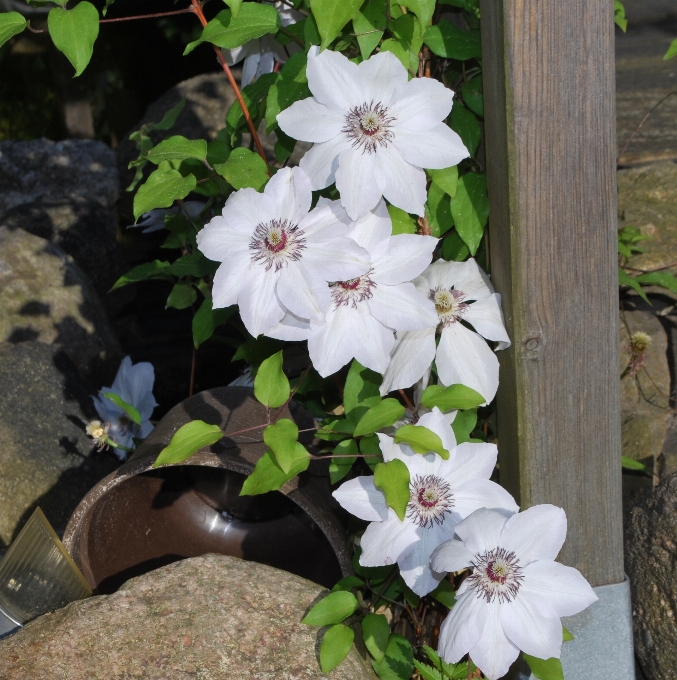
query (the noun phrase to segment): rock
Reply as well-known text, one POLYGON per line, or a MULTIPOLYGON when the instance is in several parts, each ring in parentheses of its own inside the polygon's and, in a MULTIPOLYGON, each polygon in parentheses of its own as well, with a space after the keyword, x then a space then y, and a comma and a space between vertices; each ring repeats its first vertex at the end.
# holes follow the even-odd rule
POLYGON ((102 142, 87 140, 68 140, 57 142, 42 139, 30 141, 0 141, 0 215, 16 206, 37 201, 68 200, 94 201, 109 209, 113 207, 118 197, 119 183, 114 152, 102 142))
POLYGON ((97 385, 103 384, 115 371, 123 355, 98 297, 91 284, 72 258, 56 246, 41 238, 19 229, 12 231, 0 226, 0 341, 15 343, 32 340, 59 345, 75 364, 83 375, 97 385))
POLYGON ((92 486, 117 467, 117 461, 111 453, 92 451, 85 429, 87 421, 96 417, 91 398, 94 390, 80 375, 75 366, 59 347, 31 341, 17 344, 0 343, 0 471, 0 544, 8 545, 38 504, 58 532, 63 531, 71 514, 80 500, 92 486))
POLYGON ((635 651, 646 677, 652 680, 674 680, 677 664, 677 474, 671 474, 659 485, 651 496, 639 502, 631 511, 629 525, 626 532, 625 551, 625 564, 632 588, 633 615, 635 651))
POLYGON ((76 602, 54 613, 40 617, 12 636, 0 642, 0 678, 16 680, 109 680, 138 677, 147 680, 222 680, 229 678, 265 680, 327 678, 335 680, 371 680, 376 678, 359 652, 354 647, 344 662, 326 676, 321 673, 318 662, 318 629, 300 623, 301 618, 325 591, 319 586, 289 573, 232 557, 211 554, 175 563, 126 582, 116 593, 76 602))

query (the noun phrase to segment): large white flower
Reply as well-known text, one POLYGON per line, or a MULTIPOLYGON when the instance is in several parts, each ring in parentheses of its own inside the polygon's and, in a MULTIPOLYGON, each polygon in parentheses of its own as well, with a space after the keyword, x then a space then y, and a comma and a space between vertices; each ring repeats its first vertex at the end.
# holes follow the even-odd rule
POLYGON ((311 211, 312 190, 308 179, 300 168, 278 170, 265 187, 263 195, 248 187, 233 193, 225 204, 222 215, 211 220, 197 235, 198 248, 210 259, 223 262, 215 274, 213 288, 213 307, 218 308, 238 304, 244 325, 254 337, 267 332, 278 324, 287 311, 302 318, 321 320, 332 301, 328 281, 359 276, 369 269, 369 255, 352 240, 343 235, 348 231, 349 221, 338 201, 328 202, 311 211))
POLYGON ((463 384, 477 391, 489 402, 494 398, 498 387, 499 367, 495 354, 483 338, 499 342, 497 349, 504 349, 511 344, 503 323, 500 307, 500 296, 494 292, 487 276, 472 258, 463 263, 438 260, 413 282, 435 305, 438 317, 435 324, 416 332, 398 333, 397 343, 381 386, 381 394, 410 386, 421 378, 435 359, 440 382, 445 385, 463 384), (470 323, 477 332, 468 329, 460 320, 470 323), (440 344, 436 346, 436 332, 440 329, 440 344))
MULTIPOLYGON (((154 369, 152 364, 148 362, 133 364, 130 357, 126 356, 123 360, 111 387, 103 387, 98 395, 93 397, 94 405, 99 416, 108 426, 107 433, 110 439, 127 448, 134 448, 134 438, 146 438, 153 428, 150 419, 154 408, 158 405, 152 393, 154 382, 154 369), (137 409, 141 418, 138 426, 130 420, 125 411, 109 399, 102 395, 107 392, 111 392, 119 396, 123 401, 137 409)), ((113 449, 120 460, 124 460, 129 452, 121 448, 113 449)))
POLYGON ((422 168, 440 169, 455 165, 469 154, 460 137, 443 122, 450 112, 454 93, 436 79, 416 78, 409 81, 406 69, 391 52, 382 52, 357 65, 338 52, 327 50, 319 54, 315 47, 308 52, 307 78, 313 97, 296 102, 277 116, 279 127, 292 138, 315 143, 299 163, 310 178, 314 189, 321 189, 335 182, 341 196, 341 200, 351 218, 357 219, 375 207, 382 195, 400 209, 423 216, 426 198, 426 176, 422 168))
MULTIPOLYGON (((232 65, 244 59, 240 86, 244 87, 257 79, 263 74, 273 72, 276 62, 285 63, 290 55, 301 50, 300 46, 293 42, 283 47, 270 35, 266 35, 261 38, 252 40, 236 48, 222 50, 227 63, 232 65)), ((303 18, 301 14, 292 9, 286 4, 278 0, 275 4, 283 27, 296 23, 303 18)))
POLYGON ((433 590, 444 576, 445 569, 433 570, 429 564, 430 556, 439 545, 452 538, 456 524, 480 507, 502 508, 509 512, 516 512, 518 508, 510 494, 489 479, 496 464, 497 450, 495 445, 464 443, 457 446, 452 429, 442 413, 436 408, 420 418, 418 424, 426 427, 439 435, 450 456, 446 461, 435 453, 417 454, 406 444, 395 444, 392 438, 382 434, 378 434, 384 461, 401 460, 408 467, 410 475, 410 498, 403 522, 387 504, 383 492, 375 487, 373 476, 358 477, 343 484, 333 495, 344 508, 361 519, 371 522, 362 537, 360 563, 364 566, 379 566, 397 563, 404 581, 416 594, 423 595, 433 590))
POLYGON ((567 524, 564 510, 551 505, 538 505, 508 518, 503 514, 487 509, 478 510, 455 527, 460 540, 448 541, 434 551, 431 561, 432 569, 455 572, 472 566, 473 572, 463 583, 456 594, 457 601, 441 627, 438 650, 447 662, 456 663, 466 652, 490 680, 503 677, 521 650, 537 658, 546 659, 560 656, 562 637, 560 617, 575 615, 598 599, 585 579, 576 569, 554 562, 566 537, 567 524))

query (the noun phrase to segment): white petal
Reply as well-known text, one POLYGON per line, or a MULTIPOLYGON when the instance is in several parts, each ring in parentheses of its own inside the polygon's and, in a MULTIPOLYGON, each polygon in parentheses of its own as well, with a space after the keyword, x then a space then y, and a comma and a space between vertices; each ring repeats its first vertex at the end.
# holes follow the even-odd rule
POLYGON ((591 586, 578 570, 549 560, 537 560, 523 567, 524 579, 519 592, 527 591, 537 597, 544 599, 551 605, 558 616, 572 616, 586 608, 598 599, 591 586))
POLYGON ((335 373, 354 358, 354 349, 353 344, 361 333, 360 322, 360 317, 351 306, 340 306, 330 317, 327 325, 309 338, 308 343, 309 354, 314 367, 323 378, 335 373))
POLYGON ((562 635, 562 626, 559 618, 547 601, 526 593, 520 590, 512 602, 501 604, 500 611, 501 624, 506 635, 513 644, 528 654, 541 659, 557 658, 561 655, 562 635))
POLYGON ((469 651, 471 658, 489 680, 497 680, 507 673, 511 664, 516 660, 519 654, 519 649, 507 637, 503 630, 500 619, 500 611, 501 605, 497 603, 484 604, 486 615, 485 624, 478 641, 469 651))
POLYGON ((449 288, 451 284, 447 280, 447 270, 446 266, 448 263, 441 259, 430 264, 422 274, 414 280, 415 285, 426 292, 439 287, 444 287, 449 288))
POLYGON ((474 553, 464 546, 462 542, 457 540, 449 540, 437 547, 431 557, 431 567, 436 571, 440 573, 445 572, 454 572, 459 571, 471 566, 476 553, 474 553))
POLYGON ((474 443, 466 442, 459 445, 454 449, 453 454, 448 461, 444 461, 441 471, 453 487, 473 479, 489 479, 494 471, 497 459, 497 446, 492 443, 474 443))
POLYGON ((241 80, 241 86, 244 87, 251 83, 256 77, 261 58, 260 49, 260 43, 258 39, 250 41, 253 45, 243 64, 241 80))
POLYGON ((340 153, 350 145, 345 135, 341 134, 325 142, 313 145, 300 160, 299 165, 310 179, 314 191, 325 188, 335 182, 335 175, 338 168, 338 158, 340 153))
POLYGON ((125 401, 138 409, 143 420, 147 420, 150 416, 157 403, 153 397, 152 392, 154 381, 154 366, 148 362, 140 362, 133 365, 129 357, 124 358, 130 361, 123 361, 113 385, 113 391, 125 401))
POLYGON ((385 372, 390 359, 390 354, 395 341, 393 332, 385 327, 376 319, 372 316, 367 305, 363 303, 357 305, 358 332, 348 340, 354 347, 354 357, 364 366, 381 374, 385 372))
POLYGON ((277 122, 283 132, 295 139, 316 143, 327 142, 340 134, 345 122, 345 117, 339 110, 325 106, 314 98, 310 97, 296 102, 286 109, 277 114, 277 122))
MULTIPOLYGON (((124 411, 105 397, 96 395, 92 397, 95 408, 100 419, 104 422, 113 422, 124 411)), ((103 387, 99 394, 113 391, 111 387, 103 387)))
POLYGON ((141 439, 145 439, 150 433, 154 428, 154 427, 150 420, 146 420, 141 422, 137 436, 141 439))
POLYGON ((299 167, 294 168, 282 168, 271 178, 264 189, 264 193, 270 200, 277 219, 286 220, 296 226, 308 212, 312 201, 312 188, 309 180, 305 174, 299 167))
MULTIPOLYGON (((434 407, 429 413, 422 415, 417 424, 429 429, 439 436, 445 449, 451 452, 456 448, 456 439, 451 426, 438 407, 434 407)), ((446 461, 441 461, 442 466, 446 461)))
POLYGON ((359 219, 354 223, 348 235, 358 243, 363 248, 372 253, 381 252, 386 250, 392 231, 392 222, 386 206, 385 202, 382 198, 377 204, 375 208, 359 219), (383 244, 382 248, 378 247, 383 244))
POLYGON ((392 509, 388 510, 388 519, 382 522, 373 522, 367 528, 360 541, 362 551, 359 561, 362 566, 381 566, 395 564, 402 551, 418 539, 415 525, 407 520, 403 522, 399 520, 392 509))
POLYGON ((448 520, 441 524, 433 523, 433 527, 417 527, 417 533, 419 537, 419 541, 413 543, 403 551, 398 560, 401 575, 407 585, 419 596, 425 595, 435 589, 444 576, 444 572, 434 572, 430 566, 431 555, 438 546, 452 538, 454 534, 454 524, 448 520))
POLYGON ((335 174, 336 186, 340 193, 342 203, 351 219, 356 220, 365 215, 376 206, 381 198, 382 193, 374 174, 375 153, 366 153, 358 148, 349 148, 340 153, 338 169, 335 174))
MULTIPOLYGON (((383 325, 399 331, 418 330, 435 327, 437 323, 437 314, 433 303, 411 283, 403 283, 398 285, 383 285, 377 284, 372 290, 372 296, 367 302, 371 312, 383 325)), ((391 346, 395 344, 393 339, 391 346)))
POLYGON ((383 381, 380 388, 380 395, 384 396, 394 390, 408 388, 421 378, 434 359, 436 351, 435 334, 435 327, 416 331, 410 331, 399 334, 389 365, 383 376, 383 381))
POLYGON ((479 392, 489 403, 494 397, 498 388, 499 370, 498 361, 494 353, 481 336, 466 328, 458 322, 452 322, 442 330, 441 336, 437 351, 436 362, 440 382, 444 385, 463 384, 479 392))
POLYGON ((566 537, 567 527, 566 515, 563 509, 549 504, 542 504, 530 508, 510 518, 505 526, 502 538, 501 547, 514 552, 523 564, 530 561, 542 559, 554 560, 561 549, 566 537))
POLYGON ((229 226, 223 217, 218 216, 211 220, 197 235, 197 245, 199 250, 209 259, 222 262, 230 256, 240 259, 249 260, 248 254, 250 235, 236 230, 229 226))
POLYGON ((278 325, 265 333, 266 336, 281 340, 290 341, 299 341, 306 340, 316 331, 307 319, 298 318, 288 310, 278 325))
POLYGON ((511 495, 499 485, 487 479, 474 479, 466 482, 454 488, 454 510, 463 519, 480 508, 503 510, 509 513, 516 513, 519 509, 511 495))
POLYGON ((373 154, 376 158, 375 171, 383 195, 390 203, 403 210, 420 216, 424 216, 424 205, 427 197, 426 190, 426 176, 424 171, 406 162, 396 148, 391 144, 386 147, 381 147, 373 154))
POLYGON ((321 197, 316 208, 307 214, 299 223, 299 229, 303 231, 306 241, 325 242, 333 238, 346 235, 351 222, 340 201, 330 201, 321 197))
POLYGON ((299 318, 322 321, 325 313, 331 302, 331 298, 328 284, 324 281, 311 276, 297 263, 289 263, 289 265, 281 271, 277 285, 276 292, 281 304, 299 318))
POLYGON ((464 262, 450 262, 438 261, 444 264, 439 265, 445 270, 447 286, 453 285, 455 289, 463 292, 466 300, 480 300, 490 296, 494 292, 493 287, 486 273, 482 270, 474 259, 471 258, 464 262))
POLYGON ((270 199, 264 194, 257 192, 251 188, 246 188, 234 192, 227 200, 222 213, 223 217, 230 226, 239 231, 249 234, 261 223, 266 223, 277 217, 270 199))
POLYGON ((487 609, 486 604, 477 598, 472 593, 464 597, 459 598, 440 628, 438 651, 444 660, 449 663, 456 663, 477 644, 484 626, 487 609))
POLYGON ((351 108, 361 104, 365 100, 362 85, 364 79, 359 74, 357 65, 348 60, 345 56, 338 52, 330 50, 325 50, 318 54, 311 50, 308 54, 307 76, 309 87, 312 93, 319 102, 331 108, 346 112, 351 108))
POLYGON ((220 265, 214 276, 212 295, 212 305, 214 309, 219 308, 224 308, 238 303, 241 286, 250 269, 250 263, 248 259, 243 258, 239 258, 220 265))
POLYGON ((379 446, 385 462, 388 462, 392 460, 400 454, 400 446, 394 443, 393 437, 380 433, 376 433, 379 440, 379 446))
POLYGON ((435 169, 441 169, 456 165, 464 159, 469 157, 469 153, 458 134, 452 130, 444 123, 440 123, 427 130, 409 130, 405 128, 395 128, 393 143, 406 161, 417 167, 435 169))
POLYGON ((303 265, 315 278, 326 281, 347 281, 366 273, 369 269, 370 262, 368 253, 347 237, 338 237, 326 242, 318 243, 307 243, 302 260, 303 265))
POLYGON ((467 548, 474 553, 482 553, 492 550, 501 544, 501 533, 508 519, 502 514, 496 511, 487 509, 478 509, 456 526, 456 533, 461 539, 467 548))
POLYGON ((430 263, 433 252, 438 242, 435 237, 410 234, 399 234, 391 237, 388 243, 387 250, 375 260, 374 265, 373 280, 388 285, 393 285, 412 280, 421 274, 430 263))
POLYGON ((407 71, 397 57, 392 52, 381 52, 358 64, 358 71, 364 79, 364 88, 367 95, 365 101, 371 101, 387 106, 391 101, 393 93, 397 87, 404 86, 408 81, 407 71))
POLYGON ((240 308, 240 314, 243 322, 248 331, 256 338, 260 334, 264 334, 277 325, 284 315, 285 311, 280 305, 275 290, 278 277, 272 272, 264 272, 259 268, 249 269, 249 274, 244 277, 240 290, 238 303, 240 308))
POLYGON ((453 105, 454 93, 440 82, 431 78, 414 78, 397 88, 393 95, 393 103, 389 110, 389 114, 396 118, 398 128, 405 127, 412 130, 427 130, 446 118, 449 114, 453 105))
POLYGON ((257 40, 252 40, 238 47, 231 49, 221 49, 228 65, 233 65, 244 59, 249 54, 251 50, 257 47, 257 40))
POLYGON ((487 339, 503 343, 503 348, 510 346, 510 339, 505 328, 500 307, 499 296, 495 293, 488 297, 470 304, 464 314, 463 318, 473 326, 478 333, 487 339))
POLYGON ((382 521, 388 519, 388 508, 384 493, 374 485, 374 476, 361 476, 346 482, 333 492, 333 496, 345 510, 365 521, 382 521))

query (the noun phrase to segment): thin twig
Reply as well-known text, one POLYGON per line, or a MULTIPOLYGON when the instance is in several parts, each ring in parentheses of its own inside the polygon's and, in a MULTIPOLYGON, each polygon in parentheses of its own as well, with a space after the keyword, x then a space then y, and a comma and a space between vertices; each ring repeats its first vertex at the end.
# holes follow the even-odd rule
POLYGON ((327 459, 340 458, 360 458, 375 457, 379 457, 383 454, 342 454, 319 456, 313 456, 313 460, 327 459))
POLYGON ((398 391, 404 401, 406 405, 414 415, 416 414, 417 410, 413 403, 411 401, 408 396, 404 391, 403 389, 399 389, 398 391))
POLYGON ((188 7, 183 9, 166 12, 156 13, 141 15, 137 15, 125 17, 106 19, 100 19, 99 24, 110 23, 155 18, 190 13, 194 11, 192 7, 188 7))
MULTIPOLYGON (((624 269, 629 269, 635 271, 642 273, 650 273, 666 269, 672 268, 677 266, 677 262, 673 262, 665 265, 662 265, 647 269, 642 269, 626 265, 623 266, 624 269)), ((629 275, 633 276, 632 274, 629 275)))

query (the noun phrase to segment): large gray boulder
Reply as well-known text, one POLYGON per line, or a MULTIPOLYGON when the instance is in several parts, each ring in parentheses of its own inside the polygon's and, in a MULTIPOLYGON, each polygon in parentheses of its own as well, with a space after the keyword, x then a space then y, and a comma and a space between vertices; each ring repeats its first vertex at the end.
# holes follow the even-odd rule
POLYGON ((326 675, 321 674, 318 661, 319 629, 299 623, 305 612, 325 592, 322 587, 284 571, 232 557, 211 554, 178 562, 126 582, 116 593, 73 603, 58 611, 38 618, 16 634, 0 642, 0 678, 10 680, 109 680, 133 678, 148 680, 249 680, 301 680, 326 677, 335 680, 376 680, 360 652, 353 648, 343 663, 326 675))
POLYGON ((635 649, 645 675, 652 680, 674 680, 677 666, 677 474, 671 474, 659 485, 651 496, 639 502, 631 511, 629 524, 626 531, 625 552, 625 563, 632 587, 634 635, 635 649))
POLYGON ((0 496, 0 545, 8 546, 38 504, 56 530, 63 531, 73 510, 91 487, 117 467, 117 459, 110 453, 93 451, 84 429, 88 420, 96 417, 91 398, 94 390, 80 375, 74 365, 60 348, 38 342, 25 342, 17 344, 0 343, 0 496))

